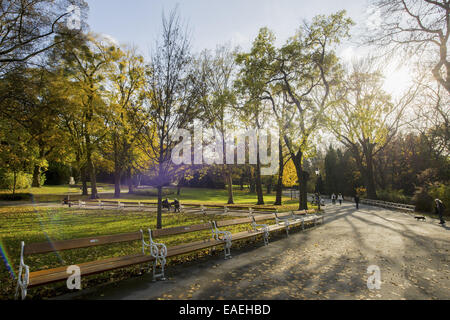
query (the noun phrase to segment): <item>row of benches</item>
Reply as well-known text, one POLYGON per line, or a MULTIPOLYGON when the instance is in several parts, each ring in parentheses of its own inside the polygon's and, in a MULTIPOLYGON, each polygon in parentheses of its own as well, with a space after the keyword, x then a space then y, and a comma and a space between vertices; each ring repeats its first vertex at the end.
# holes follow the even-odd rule
MULTIPOLYGON (((87 201, 80 200, 76 201, 70 201, 66 203, 70 207, 85 208, 90 207, 103 209, 108 208, 117 209, 121 210, 125 208, 138 208, 143 211, 146 208, 156 208, 157 203, 142 202, 122 202, 119 200, 116 201, 112 200, 89 200, 87 201)), ((181 205, 180 203, 180 209, 193 209, 197 208, 201 211, 207 212, 208 211, 215 211, 223 209, 225 213, 231 210, 247 210, 249 206, 241 206, 243 207, 236 206, 228 207, 230 206, 208 205, 189 204, 181 205)), ((267 213, 268 212, 260 209, 259 208, 259 212, 263 212, 267 213)))
POLYGON ((269 233, 285 229, 287 236, 291 227, 300 226, 304 229, 306 221, 315 225, 319 222, 323 223, 323 215, 313 214, 314 210, 310 211, 294 212, 284 216, 277 213, 254 216, 254 212, 250 209, 248 218, 244 218, 218 221, 212 221, 208 223, 161 229, 148 230, 148 241, 145 240, 145 236, 143 231, 121 234, 38 243, 25 244, 21 241, 21 249, 20 264, 15 298, 17 299, 20 293, 23 300, 26 296, 28 288, 39 286, 69 279, 68 266, 34 271, 30 272, 29 266, 25 264, 25 256, 55 252, 124 242, 141 241, 141 253, 99 260, 78 264, 81 276, 86 276, 125 267, 146 263, 153 264, 153 280, 160 279, 165 279, 164 272, 167 258, 189 253, 218 246, 223 246, 225 259, 231 258, 231 246, 233 241, 263 236, 264 244, 269 245, 269 233), (169 236, 201 231, 211 229, 212 237, 188 243, 168 247, 164 244, 155 242, 154 239, 169 236), (243 224, 251 224, 250 230, 232 234, 228 231, 220 230, 222 228, 243 224), (258 224, 258 222, 274 219, 276 223, 272 225, 258 224))
POLYGON ((415 207, 414 205, 410 205, 398 203, 389 202, 377 200, 365 199, 361 199, 361 203, 369 205, 381 207, 391 209, 401 210, 406 211, 413 212, 415 211, 415 207))
POLYGON ((100 208, 101 209, 105 209, 106 207, 110 207, 115 208, 121 210, 125 208, 139 208, 140 210, 144 210, 146 206, 145 203, 138 202, 134 202, 124 203, 120 201, 110 201, 106 200, 90 201, 85 201, 79 200, 76 202, 68 202, 69 207, 87 208, 86 207, 87 205, 100 208))

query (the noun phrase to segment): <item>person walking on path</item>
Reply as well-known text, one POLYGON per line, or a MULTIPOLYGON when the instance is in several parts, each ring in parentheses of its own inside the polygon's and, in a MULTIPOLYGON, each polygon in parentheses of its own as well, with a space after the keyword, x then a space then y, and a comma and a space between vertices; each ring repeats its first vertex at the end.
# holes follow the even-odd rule
POLYGON ((342 205, 343 197, 341 193, 339 193, 337 199, 338 200, 340 205, 342 205))
POLYGON ((360 198, 358 194, 356 194, 354 199, 356 204, 356 209, 359 209, 359 206, 360 198))
POLYGON ((331 197, 332 203, 333 204, 335 205, 336 203, 336 195, 333 193, 331 197))
POLYGON ((435 208, 436 214, 440 215, 439 216, 440 222, 441 225, 445 224, 445 220, 443 219, 443 215, 446 207, 440 199, 435 199, 435 208))

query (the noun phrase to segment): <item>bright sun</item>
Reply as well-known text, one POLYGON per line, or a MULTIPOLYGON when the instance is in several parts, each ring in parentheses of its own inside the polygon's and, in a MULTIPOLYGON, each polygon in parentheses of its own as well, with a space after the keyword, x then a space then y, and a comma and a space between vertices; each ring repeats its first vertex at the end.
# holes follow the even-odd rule
POLYGON ((411 86, 413 77, 411 71, 407 66, 401 66, 403 67, 396 68, 394 67, 384 72, 385 78, 385 82, 383 88, 386 92, 390 93, 394 97, 398 97, 402 95, 411 86))

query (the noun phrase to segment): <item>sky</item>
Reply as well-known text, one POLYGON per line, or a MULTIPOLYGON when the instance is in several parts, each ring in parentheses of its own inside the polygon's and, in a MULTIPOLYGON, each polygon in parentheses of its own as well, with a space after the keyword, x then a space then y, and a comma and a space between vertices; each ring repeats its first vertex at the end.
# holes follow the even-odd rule
MULTIPOLYGON (((90 8, 88 21, 91 31, 105 36, 118 43, 136 47, 141 54, 148 57, 161 31, 161 19, 163 10, 167 13, 177 5, 181 19, 189 26, 192 38, 192 47, 194 52, 199 52, 205 49, 215 49, 217 45, 228 44, 239 46, 243 49, 249 49, 260 28, 267 27, 275 33, 278 45, 282 45, 288 37, 292 36, 304 20, 310 20, 318 14, 329 14, 345 9, 348 15, 357 23, 352 32, 356 35, 359 27, 374 19, 368 0, 226 0, 186 0, 182 1, 166 0, 87 0, 90 8)), ((395 94, 406 86, 406 80, 409 76, 409 69, 405 67, 399 69, 391 68, 385 72, 386 78, 385 89, 395 94)), ((342 44, 337 51, 344 61, 349 62, 355 57, 363 56, 368 49, 361 48, 353 41, 349 41, 342 44)))

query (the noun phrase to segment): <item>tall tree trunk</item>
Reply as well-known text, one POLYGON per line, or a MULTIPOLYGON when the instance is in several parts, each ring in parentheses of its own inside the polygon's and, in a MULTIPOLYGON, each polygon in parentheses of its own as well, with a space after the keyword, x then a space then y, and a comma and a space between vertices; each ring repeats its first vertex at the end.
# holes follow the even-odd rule
POLYGON ((161 229, 162 227, 162 186, 157 186, 158 201, 157 210, 157 229, 161 229))
POLYGON ((84 196, 88 195, 87 178, 86 167, 84 164, 81 168, 80 172, 81 176, 82 186, 82 195, 84 196))
POLYGON ((307 199, 307 176, 306 172, 303 171, 302 162, 303 154, 300 150, 296 155, 293 155, 294 164, 296 168, 297 177, 299 182, 299 210, 308 210, 307 199))
POLYGON ((366 175, 365 173, 366 179, 367 195, 369 199, 377 200, 375 181, 374 177, 373 164, 373 156, 369 151, 366 155, 366 162, 367 160, 366 169, 366 175))
POLYGON ((256 191, 255 175, 254 171, 254 167, 252 166, 250 166, 249 169, 250 173, 250 177, 249 188, 250 193, 255 193, 256 191))
POLYGON ((133 194, 134 193, 134 189, 133 178, 131 172, 131 168, 130 166, 127 170, 127 176, 128 188, 128 192, 129 194, 133 194))
POLYGON ((263 191, 262 186, 261 172, 261 168, 259 152, 259 145, 258 147, 257 157, 256 174, 256 189, 258 201, 257 200, 257 205, 264 205, 263 191))
POLYGON ((93 165, 92 159, 89 159, 88 164, 88 169, 90 178, 91 190, 91 199, 97 199, 99 198, 96 184, 96 176, 94 164, 93 165))
POLYGON ((34 168, 33 172, 32 187, 41 187, 40 182, 41 171, 40 173, 41 167, 39 165, 35 165, 34 168))
POLYGON ((16 188, 17 176, 17 172, 18 171, 14 170, 13 175, 13 197, 15 194, 16 188))
POLYGON ((113 134, 113 142, 114 162, 114 186, 115 184, 114 198, 120 198, 121 189, 121 185, 122 171, 121 164, 119 160, 119 152, 117 144, 117 135, 115 131, 113 134))
POLYGON ((234 204, 233 191, 232 171, 231 167, 229 165, 225 165, 225 171, 226 179, 228 194, 228 204, 234 204))
MULTIPOLYGON (((34 168, 33 172, 32 187, 36 187, 40 188, 41 186, 41 166, 39 165, 35 165, 34 168)), ((43 160, 45 158, 46 154, 44 147, 44 144, 41 140, 39 143, 39 161, 43 160)))
POLYGON ((85 140, 86 138, 86 153, 87 157, 88 173, 90 178, 91 190, 91 199, 98 199, 98 193, 96 183, 96 177, 95 168, 92 159, 92 147, 89 135, 87 134, 85 140))
POLYGON ((279 171, 277 183, 276 196, 276 200, 274 204, 275 205, 282 205, 282 192, 283 182, 284 164, 284 160, 283 156, 281 135, 280 133, 279 144, 279 171))
POLYGON ((115 168, 114 177, 115 190, 114 194, 114 198, 120 198, 121 194, 121 175, 122 177, 121 171, 119 168, 115 168))

